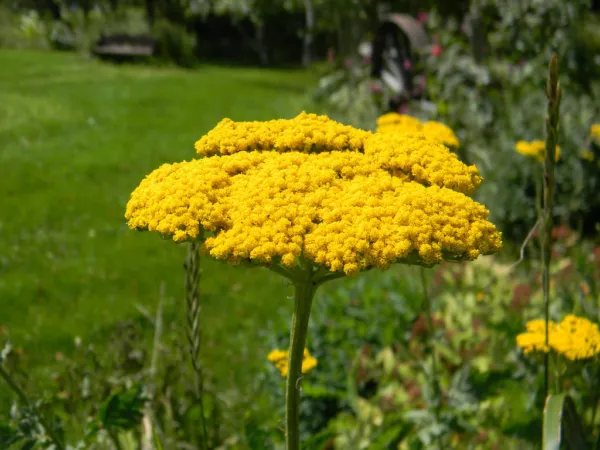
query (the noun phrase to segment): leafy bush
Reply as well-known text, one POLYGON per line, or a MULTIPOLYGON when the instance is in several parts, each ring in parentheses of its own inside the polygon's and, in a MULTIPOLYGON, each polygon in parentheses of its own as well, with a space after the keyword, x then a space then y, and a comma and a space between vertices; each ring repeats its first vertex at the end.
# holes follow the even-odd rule
POLYGON ((157 59, 172 62, 183 67, 192 67, 197 61, 195 50, 195 37, 186 31, 184 27, 161 19, 154 25, 152 34, 157 41, 155 52, 157 59))
POLYGON ((46 24, 35 10, 28 10, 18 13, 4 5, 0 5, 0 47, 17 48, 45 48, 48 46, 46 38, 46 24))
MULTIPOLYGON (((537 216, 536 197, 536 180, 540 178, 540 165, 527 160, 515 152, 515 143, 520 140, 544 139, 545 131, 544 114, 546 99, 543 91, 550 51, 558 51, 563 92, 559 144, 563 150, 557 168, 557 197, 554 214, 557 218, 589 233, 593 233, 600 204, 594 193, 598 184, 598 174, 587 169, 589 163, 581 159, 588 142, 590 124, 600 121, 597 100, 600 90, 596 75, 600 69, 600 62, 594 57, 599 50, 596 27, 597 19, 587 12, 588 1, 564 2, 558 0, 549 2, 506 0, 499 2, 484 1, 472 2, 466 21, 462 26, 453 18, 443 18, 432 11, 428 16, 427 26, 438 51, 423 54, 415 68, 426 75, 427 99, 411 101, 408 112, 421 118, 438 120, 447 124, 455 131, 461 142, 459 156, 467 162, 476 164, 486 181, 476 197, 490 208, 492 221, 497 224, 507 238, 521 241, 534 224, 537 216)), ((369 67, 349 65, 323 77, 315 93, 320 109, 340 119, 368 129, 374 129, 376 115, 386 111, 388 101, 380 99, 368 76, 369 67)))

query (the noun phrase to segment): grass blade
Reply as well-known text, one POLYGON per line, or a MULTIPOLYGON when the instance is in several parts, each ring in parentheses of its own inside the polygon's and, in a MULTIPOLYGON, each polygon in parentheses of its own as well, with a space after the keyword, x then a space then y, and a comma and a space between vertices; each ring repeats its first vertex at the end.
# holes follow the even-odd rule
POLYGON ((565 399, 565 394, 552 394, 547 397, 543 417, 543 441, 542 450, 559 450, 561 442, 562 416, 563 414, 563 407, 565 399))
POLYGON ((561 445, 561 435, 564 435, 567 446, 570 450, 585 450, 587 446, 583 432, 583 428, 573 400, 564 394, 552 394, 547 397, 544 410, 543 431, 543 445, 542 450, 559 450, 561 445))

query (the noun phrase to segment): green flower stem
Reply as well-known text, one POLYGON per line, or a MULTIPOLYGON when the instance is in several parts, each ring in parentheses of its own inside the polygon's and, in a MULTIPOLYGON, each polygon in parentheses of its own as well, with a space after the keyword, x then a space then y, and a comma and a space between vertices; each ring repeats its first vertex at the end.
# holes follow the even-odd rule
POLYGON ((0 375, 21 401, 23 403, 32 411, 33 411, 39 421, 44 428, 50 439, 53 443, 57 450, 65 450, 65 448, 54 432, 52 428, 43 415, 36 406, 32 404, 24 393, 1 364, 0 365, 0 375))
POLYGON ((208 436, 204 406, 204 378, 203 369, 199 357, 201 342, 200 315, 201 309, 199 301, 200 265, 200 248, 203 235, 201 232, 199 241, 192 241, 189 245, 185 265, 184 263, 185 273, 186 320, 186 330, 189 346, 190 357, 194 371, 194 387, 195 399, 200 409, 200 415, 202 431, 202 450, 209 450, 208 436))
MULTIPOLYGON (((420 272, 423 291, 423 306, 425 310, 427 325, 427 335, 428 345, 432 363, 431 370, 431 382, 433 386, 435 402, 433 406, 436 419, 439 425, 441 421, 441 415, 442 395, 437 370, 437 354, 435 346, 435 342, 432 303, 429 294, 425 267, 420 267, 420 272)), ((444 449, 440 434, 436 438, 437 445, 440 450, 444 449)))
MULTIPOLYGON (((546 120, 546 133, 543 187, 542 255, 543 272, 542 277, 546 329, 545 344, 549 347, 549 332, 548 328, 549 320, 550 278, 550 268, 552 243, 553 211, 553 202, 555 182, 554 173, 558 135, 559 112, 561 95, 561 88, 558 79, 558 62, 555 54, 550 61, 546 90, 548 101, 546 120)), ((544 363, 545 387, 545 397, 548 397, 549 385, 549 356, 546 352, 544 363)))
POLYGON ((312 281, 312 271, 306 273, 302 280, 294 281, 295 294, 294 299, 294 310, 291 329, 288 362, 288 374, 286 382, 286 450, 300 450, 299 427, 299 409, 301 372, 311 307, 312 302, 317 285, 312 281))

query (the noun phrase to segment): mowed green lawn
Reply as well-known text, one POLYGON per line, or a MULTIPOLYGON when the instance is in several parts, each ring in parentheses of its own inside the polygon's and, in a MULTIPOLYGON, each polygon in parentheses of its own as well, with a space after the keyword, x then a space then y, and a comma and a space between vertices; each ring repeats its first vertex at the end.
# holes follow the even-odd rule
MULTIPOLYGON (((224 117, 240 120, 259 120, 293 116, 300 111, 314 77, 309 72, 229 68, 206 66, 192 71, 142 66, 115 66, 69 54, 33 52, 0 51, 0 327, 25 354, 32 373, 54 360, 56 351, 70 352, 76 335, 101 347, 103 331, 124 319, 141 316, 136 304, 154 312, 164 284, 167 320, 183 324, 183 263, 186 247, 159 239, 157 234, 129 231, 123 216, 128 196, 144 176, 163 163, 194 158, 194 142, 224 117)), ((243 269, 209 261, 205 262, 202 284, 203 319, 206 326, 206 362, 223 377, 249 365, 266 350, 259 336, 280 305, 292 306, 285 300, 289 289, 266 269, 243 269)))

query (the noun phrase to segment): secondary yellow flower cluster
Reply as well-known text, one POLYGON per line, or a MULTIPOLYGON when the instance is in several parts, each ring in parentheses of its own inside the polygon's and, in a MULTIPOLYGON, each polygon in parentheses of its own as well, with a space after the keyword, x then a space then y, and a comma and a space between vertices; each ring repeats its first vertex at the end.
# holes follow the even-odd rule
POLYGON ((218 123, 216 127, 195 143, 196 152, 202 156, 223 155, 236 153, 242 151, 265 150, 273 150, 279 152, 297 151, 302 152, 318 152, 340 150, 348 150, 361 151, 364 142, 372 133, 347 126, 331 120, 327 117, 303 112, 294 119, 280 119, 268 121, 235 122, 227 118, 218 123))
MULTIPOLYGON (((518 141, 515 146, 516 151, 519 153, 529 157, 535 157, 539 162, 543 162, 545 155, 545 142, 541 140, 535 140, 530 142, 526 141, 518 141)), ((557 144, 556 149, 556 161, 558 161, 561 149, 557 144)))
MULTIPOLYGON (((274 365, 280 372, 283 377, 287 376, 289 368, 288 367, 288 351, 286 350, 275 349, 268 354, 268 360, 274 364, 274 365)), ((302 365, 302 373, 306 373, 313 369, 317 366, 318 362, 314 357, 310 355, 309 351, 305 347, 304 351, 302 365)))
MULTIPOLYGON (((385 268, 396 262, 414 263, 430 266, 445 260, 474 259, 481 254, 493 253, 501 248, 501 235, 487 219, 488 210, 467 196, 481 181, 474 166, 468 167, 446 148, 421 135, 369 134, 367 139, 340 142, 341 150, 307 153, 281 148, 282 153, 275 151, 238 151, 228 155, 208 157, 188 162, 164 165, 146 177, 133 193, 127 207, 126 215, 130 227, 155 231, 179 241, 195 239, 202 228, 214 233, 205 240, 205 248, 212 256, 235 264, 247 261, 295 266, 300 256, 333 272, 342 271, 349 275, 373 267, 385 268)), ((340 125, 328 119, 318 118, 324 129, 333 129, 340 125)), ((221 153, 227 152, 216 140, 211 151, 221 153)), ((227 146, 234 140, 222 134, 223 145, 227 146)), ((300 115, 299 121, 302 125, 311 115, 300 115)), ((299 133, 316 134, 301 127, 299 133)), ((237 137, 237 127, 230 131, 237 137)))
POLYGON ((421 122, 418 118, 392 112, 380 116, 377 120, 377 127, 376 132, 382 134, 403 132, 401 133, 421 133, 425 135, 430 139, 452 148, 459 148, 460 142, 450 127, 442 123, 434 121, 421 122))
POLYGON ((590 137, 595 144, 600 145, 600 124, 593 124, 590 129, 590 137))
POLYGON ((527 332, 517 335, 517 345, 524 350, 525 353, 538 352, 547 352, 551 349, 571 360, 589 359, 600 352, 600 331, 598 325, 586 319, 572 315, 567 315, 559 324, 550 321, 548 326, 549 348, 545 343, 546 326, 544 320, 538 319, 527 322, 526 326, 527 332))
POLYGON ((587 161, 593 162, 595 158, 595 155, 592 151, 588 150, 583 150, 580 156, 582 160, 583 159, 587 161))

